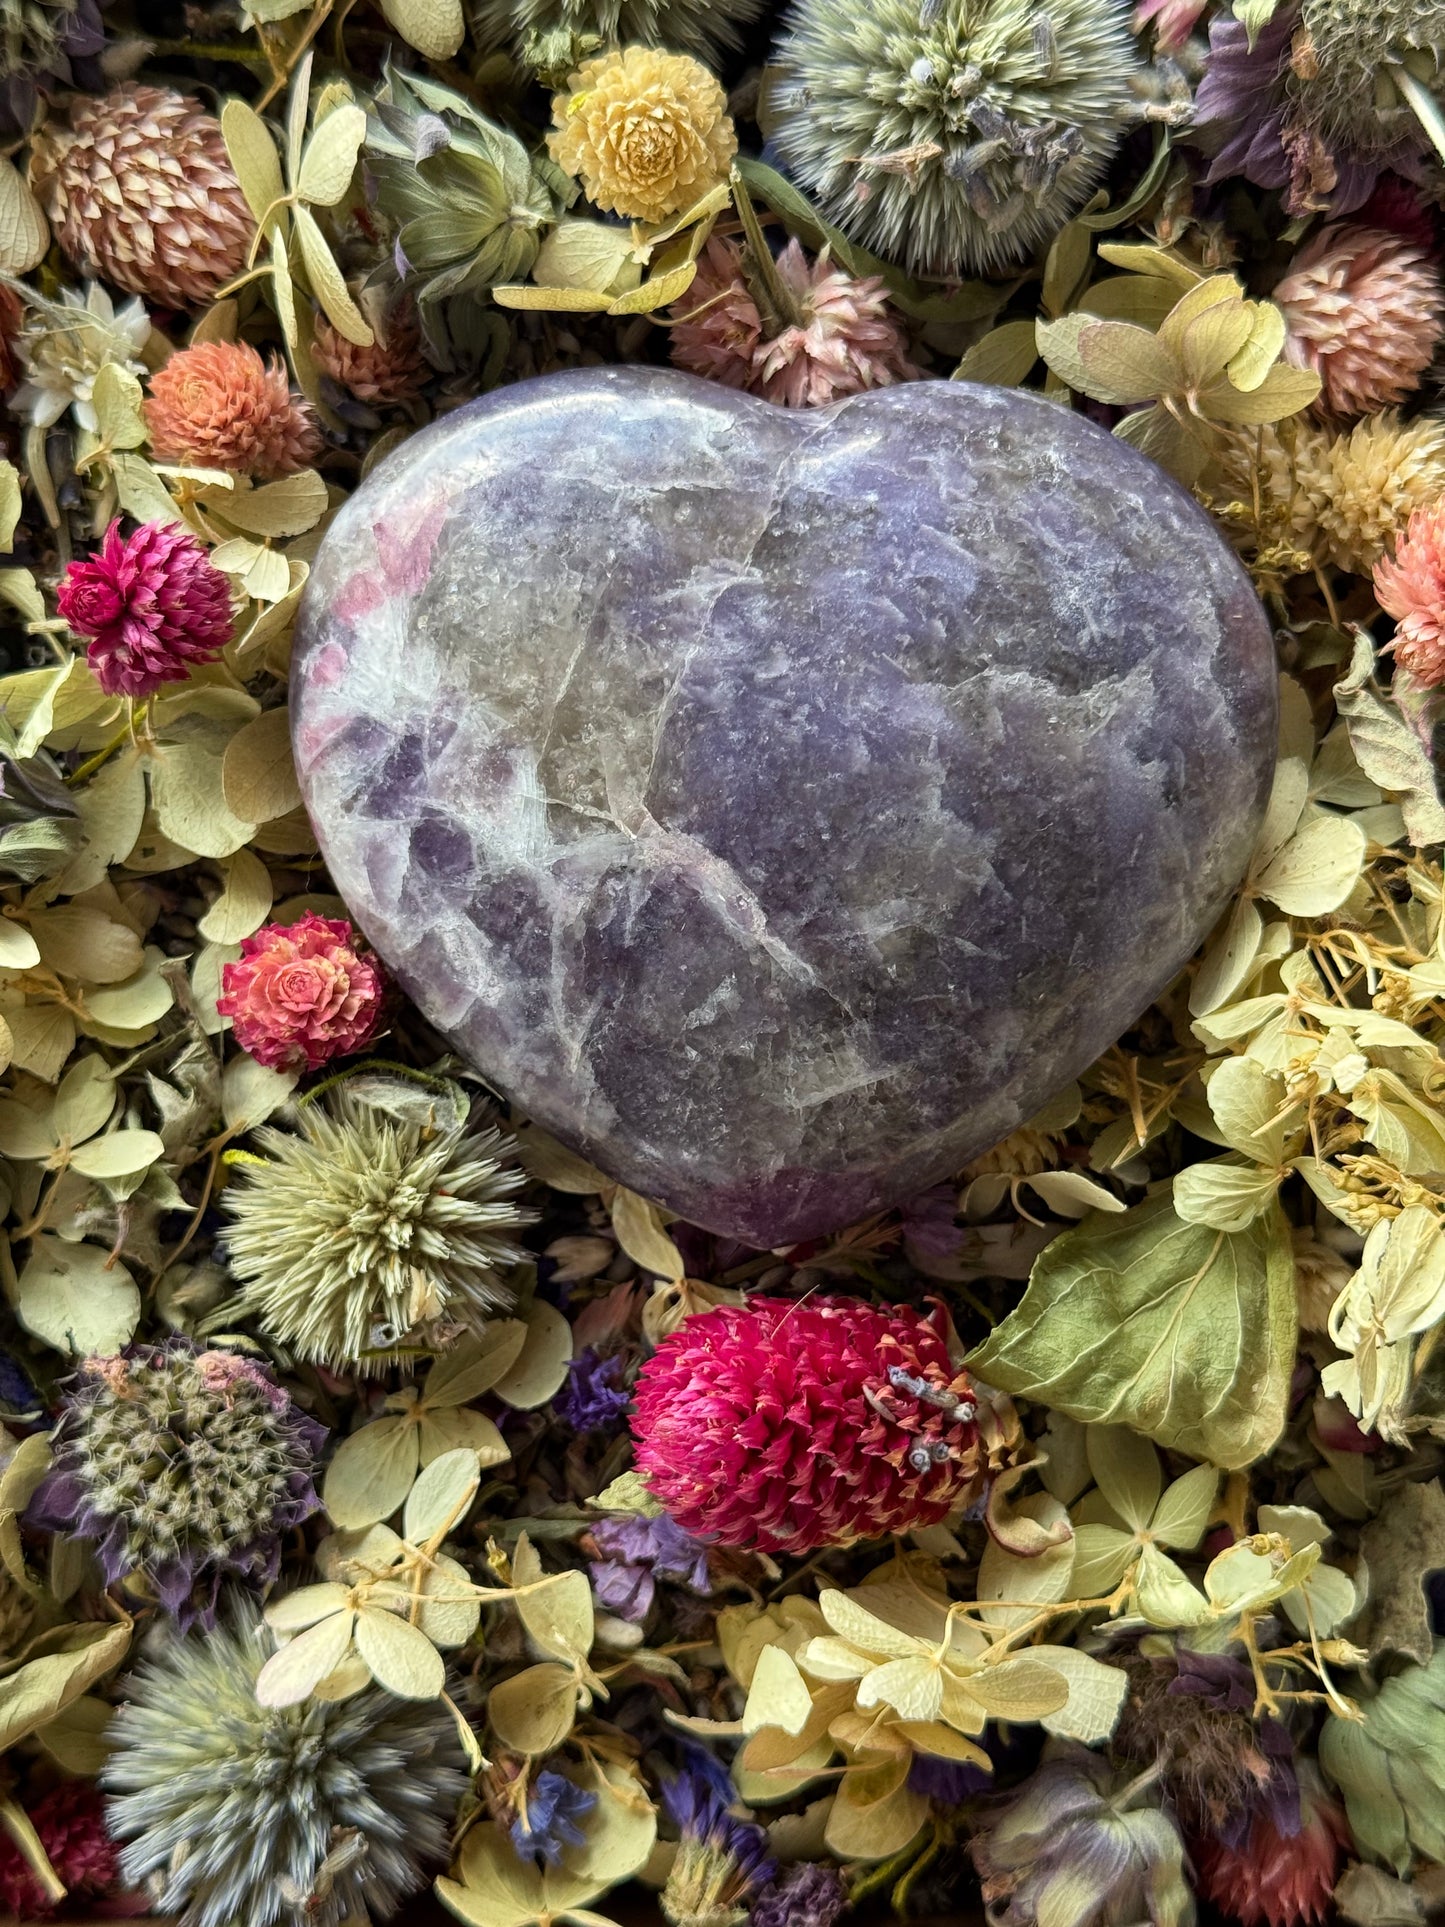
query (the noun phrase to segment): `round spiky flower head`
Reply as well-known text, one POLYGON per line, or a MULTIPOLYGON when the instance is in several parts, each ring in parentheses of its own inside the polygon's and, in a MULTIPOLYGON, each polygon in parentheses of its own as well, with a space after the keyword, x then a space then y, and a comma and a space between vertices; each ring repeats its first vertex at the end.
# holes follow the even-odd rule
POLYGON ((288 1394, 256 1361, 175 1338, 160 1346, 133 1346, 117 1355, 87 1359, 65 1396, 53 1468, 31 1500, 31 1522, 92 1540, 107 1584, 129 1579, 154 1595, 181 1624, 213 1622, 217 1593, 227 1574, 267 1584, 279 1570, 280 1535, 318 1509, 312 1480, 326 1429, 299 1410, 288 1394))
POLYGON ((104 1774, 112 1833, 125 1842, 120 1870, 131 1883, 157 1876, 164 1884, 159 1910, 180 1916, 180 1927, 334 1927, 345 1918, 386 1919, 446 1856, 448 1833, 466 1783, 452 1719, 441 1702, 401 1701, 373 1687, 340 1701, 274 1709, 258 1705, 254 1684, 271 1644, 249 1602, 238 1603, 233 1622, 202 1639, 172 1638, 141 1661, 124 1682, 129 1696, 107 1731, 113 1750, 104 1774))
POLYGON ((1445 101, 1445 4, 1440 0, 1300 0, 1299 23, 1287 84, 1305 124, 1317 129, 1325 140, 1357 154, 1384 159, 1404 148, 1424 149, 1427 140, 1405 92, 1411 81, 1438 101, 1445 101))
POLYGON ((153 454, 160 461, 219 469, 264 480, 285 476, 312 463, 321 450, 322 437, 309 403, 291 392, 286 372, 276 356, 267 364, 255 348, 244 342, 214 341, 180 349, 152 376, 145 413, 153 454))
POLYGON ((967 1497, 977 1477, 975 1406, 967 1380, 951 1363, 942 1312, 929 1316, 908 1307, 875 1308, 845 1297, 795 1302, 767 1299, 692 1316, 663 1342, 639 1375, 633 1424, 637 1464, 652 1493, 686 1531, 730 1546, 793 1554, 937 1523, 967 1497))
POLYGON ((255 1138, 262 1155, 241 1164, 224 1200, 232 1221, 226 1244, 231 1266, 246 1286, 236 1307, 299 1357, 336 1369, 382 1372, 405 1351, 443 1348, 463 1333, 477 1330, 507 1297, 503 1275, 525 1255, 508 1235, 537 1215, 514 1201, 527 1179, 513 1163, 514 1141, 501 1130, 438 1120, 425 1096, 393 1115, 343 1087, 298 1108, 294 1133, 267 1126, 255 1138))
POLYGON ((478 0, 472 11, 473 32, 480 46, 490 49, 510 44, 524 63, 538 70, 547 80, 559 83, 584 57, 610 45, 641 44, 689 55, 710 66, 741 44, 738 28, 758 17, 762 0, 478 0))
POLYGON ((584 62, 553 101, 554 130, 548 137, 549 153, 566 172, 580 180, 589 199, 600 208, 631 219, 656 222, 696 201, 726 176, 737 147, 735 128, 726 113, 726 97, 714 76, 696 60, 631 45, 584 62))
POLYGON ((255 225, 225 148, 219 122, 194 98, 166 89, 129 83, 99 100, 80 98, 72 104, 69 129, 48 125, 35 140, 31 173, 62 248, 82 270, 124 290, 182 310, 205 303, 243 267, 255 225))
POLYGON ((975 272, 1022 259, 1059 229, 1086 199, 1121 137, 1136 58, 1125 6, 1114 0, 875 0, 865 8, 850 0, 798 0, 777 55, 778 80, 771 93, 770 132, 792 175, 819 200, 824 213, 864 246, 916 272, 942 276, 975 272))

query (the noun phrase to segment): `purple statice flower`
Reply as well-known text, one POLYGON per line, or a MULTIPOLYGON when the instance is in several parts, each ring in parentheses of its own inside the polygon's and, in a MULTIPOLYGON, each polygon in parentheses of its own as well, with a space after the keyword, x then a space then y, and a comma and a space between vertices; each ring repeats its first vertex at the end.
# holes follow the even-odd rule
POLYGON ((831 1865, 803 1861, 791 1867, 754 1901, 747 1927, 832 1927, 848 1905, 848 1890, 840 1871, 831 1865))
POLYGON ((586 1836, 578 1823, 596 1804, 598 1795, 579 1786, 561 1774, 544 1769, 526 1789, 523 1803, 508 1827, 509 1837, 519 1859, 534 1857, 551 1866, 559 1865, 564 1849, 584 1845, 586 1836))
POLYGON ((1213 158, 1207 179, 1212 184, 1242 177, 1258 187, 1283 190, 1285 211, 1297 216, 1325 210, 1338 217, 1363 207, 1384 169, 1417 179, 1421 165, 1419 141, 1408 135, 1364 150, 1354 147, 1337 122, 1327 129, 1320 125, 1319 103, 1302 91, 1292 63, 1301 14, 1296 0, 1287 0, 1255 34, 1252 47, 1247 26, 1224 12, 1210 24, 1210 58, 1195 99, 1194 133, 1213 158))
POLYGON ((675 1580, 704 1595, 710 1591, 707 1546, 677 1525, 666 1513, 651 1518, 638 1515, 602 1520, 591 1528, 591 1535, 604 1557, 591 1563, 592 1583, 597 1596, 608 1610, 635 1623, 642 1623, 652 1606, 657 1576, 675 1580))
POLYGON ((711 1756, 699 1757, 701 1749, 690 1749, 683 1770, 663 1782, 663 1807, 679 1831, 679 1847, 663 1896, 663 1913, 671 1920, 725 1919, 740 1910, 750 1897, 768 1885, 777 1873, 763 1828, 730 1812, 727 1796, 734 1791, 711 1756))
POLYGON ((566 1383, 553 1402, 557 1415, 579 1433, 617 1426, 625 1414, 631 1398, 630 1389, 622 1382, 624 1362, 620 1354, 600 1355, 595 1348, 587 1347, 570 1362, 566 1383))
POLYGON ((261 1588, 278 1576, 281 1536, 319 1508, 313 1481, 327 1430, 305 1414, 262 1366, 248 1358, 174 1338, 161 1345, 133 1345, 116 1355, 86 1359, 64 1394, 52 1469, 36 1491, 26 1515, 27 1524, 92 1540, 107 1585, 125 1581, 133 1591, 153 1596, 184 1630, 193 1623, 212 1628, 221 1584, 227 1576, 261 1588))

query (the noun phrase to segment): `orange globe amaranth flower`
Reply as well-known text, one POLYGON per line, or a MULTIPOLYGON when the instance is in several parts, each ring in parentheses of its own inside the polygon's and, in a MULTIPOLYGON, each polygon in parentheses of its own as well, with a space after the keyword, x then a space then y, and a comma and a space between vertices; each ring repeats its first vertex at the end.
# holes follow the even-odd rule
POLYGON ((153 453, 161 461, 222 470, 262 480, 285 476, 311 464, 322 449, 322 434, 308 402, 291 392, 285 369, 277 358, 267 363, 251 345, 238 342, 209 342, 176 352, 152 378, 145 413, 153 453))
POLYGON ((1286 358, 1321 375, 1320 411, 1346 419, 1374 413, 1403 401, 1416 388, 1432 360, 1445 329, 1445 288, 1427 249, 1394 232, 1346 224, 1324 228, 1298 256, 1272 295, 1288 326, 1286 358))
POLYGON ((1436 688, 1445 686, 1445 497, 1431 506, 1415 510, 1392 558, 1382 558, 1374 568, 1375 591, 1382 608, 1397 620, 1398 630, 1392 646, 1397 662, 1423 685, 1436 688))
POLYGON ((738 145, 724 94, 715 77, 695 59, 631 45, 585 61, 553 103, 555 129, 548 137, 549 152, 564 170, 581 181, 589 199, 599 208, 633 219, 657 223, 698 200, 725 177, 738 145))

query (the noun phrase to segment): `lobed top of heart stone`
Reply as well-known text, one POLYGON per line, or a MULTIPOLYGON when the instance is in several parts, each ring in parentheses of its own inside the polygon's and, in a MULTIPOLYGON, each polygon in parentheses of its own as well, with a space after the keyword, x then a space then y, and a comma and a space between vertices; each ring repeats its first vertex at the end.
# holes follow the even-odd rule
POLYGON ((621 1181, 698 1223, 765 1247, 831 1231, 943 1178, 1025 1120, 1140 1015, 1207 933, 1247 864, 1271 776, 1277 687, 1269 627, 1249 581, 1202 510, 1151 463, 1091 422, 1035 395, 944 381, 918 381, 797 414, 674 372, 615 367, 557 374, 495 392, 410 439, 343 507, 322 544, 299 617, 292 709, 300 782, 333 878, 356 918, 423 1012, 526 1113, 621 1181))

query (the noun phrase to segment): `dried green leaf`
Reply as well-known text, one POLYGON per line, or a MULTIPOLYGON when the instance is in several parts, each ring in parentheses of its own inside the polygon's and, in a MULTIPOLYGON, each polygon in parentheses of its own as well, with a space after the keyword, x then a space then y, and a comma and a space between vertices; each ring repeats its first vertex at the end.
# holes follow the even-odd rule
POLYGON ((285 193, 280 164, 274 140, 267 125, 245 101, 233 97, 225 103, 221 113, 221 129, 228 156, 254 219, 277 231, 280 204, 285 193))
POLYGON ((527 1334, 515 1364, 496 1381, 493 1388, 497 1396, 517 1409, 530 1410, 547 1403, 561 1386, 572 1356, 572 1331, 565 1316, 539 1298, 533 1302, 526 1315, 527 1334))
POLYGON ((298 197, 309 204, 330 207, 340 202, 350 185, 367 129, 367 116, 360 106, 348 103, 337 107, 318 122, 304 150, 295 185, 298 197))
POLYGON ((73 1358, 116 1353, 133 1337, 141 1313, 140 1295, 127 1268, 101 1248, 87 1243, 68 1243, 46 1232, 32 1240, 29 1256, 19 1277, 15 1303, 16 1317, 32 1336, 73 1358))
POLYGON ((405 1501, 415 1481, 419 1462, 417 1428, 409 1417, 383 1415, 342 1441, 328 1466, 322 1492, 323 1504, 334 1525, 346 1529, 363 1528, 391 1517, 405 1501))
POLYGON ((532 1666, 494 1685, 488 1699, 488 1716, 493 1731, 501 1744, 521 1754, 538 1757, 551 1753, 565 1741, 575 1721, 578 1701, 578 1683, 571 1668, 549 1661, 532 1666))
POLYGON ((420 1474, 406 1502, 403 1529, 406 1540, 417 1545, 426 1544, 460 1525, 479 1487, 480 1470, 476 1454, 464 1447, 444 1453, 432 1461, 420 1474))
POLYGON ((122 1660, 130 1644, 131 1625, 100 1622, 62 1627, 46 1637, 50 1650, 30 1660, 0 1682, 0 1752, 15 1747, 21 1741, 41 1730, 122 1660))
POLYGON ((982 1379, 1012 1393, 1056 1407, 1085 1423, 1125 1423, 1160 1443, 1228 1468, 1250 1464, 1275 1442, 1284 1421, 1296 1330, 1293 1252, 1286 1223, 1276 1209, 1234 1235, 1182 1223, 1168 1195, 1162 1193, 1133 1208, 1124 1218, 1093 1217, 1053 1241, 1036 1260, 1024 1300, 969 1360, 982 1379))
POLYGON ((49 248, 50 234, 44 213, 33 191, 11 159, 0 160, 0 271, 18 278, 28 274, 40 264, 49 248))
POLYGON ((312 291, 334 327, 348 341, 360 347, 373 346, 375 334, 349 293, 343 276, 315 219, 304 206, 294 209, 293 226, 312 291))
POLYGON ((238 819, 258 824, 283 816, 300 804, 301 794, 291 747, 289 709, 269 709, 244 726, 229 741, 222 760, 222 786, 226 804, 238 819))

